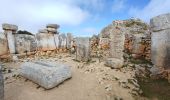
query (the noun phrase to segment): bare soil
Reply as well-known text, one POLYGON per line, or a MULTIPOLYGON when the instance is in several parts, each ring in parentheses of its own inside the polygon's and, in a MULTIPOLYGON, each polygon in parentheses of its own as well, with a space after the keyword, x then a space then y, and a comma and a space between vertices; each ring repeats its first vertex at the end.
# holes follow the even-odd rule
POLYGON ((54 88, 49 90, 45 90, 44 88, 40 87, 36 84, 22 77, 17 77, 18 71, 20 67, 20 65, 24 62, 21 61, 32 61, 36 58, 31 58, 22 60, 18 62, 4 63, 4 66, 12 71, 13 72, 4 74, 4 77, 9 77, 5 79, 5 100, 114 100, 114 98, 118 98, 124 100, 135 100, 129 92, 131 90, 123 88, 122 88, 119 83, 115 77, 116 77, 121 81, 132 76, 133 73, 124 72, 116 70, 111 70, 110 68, 106 67, 105 67, 103 62, 99 62, 97 58, 92 62, 87 63, 77 62, 73 60, 74 57, 67 54, 62 54, 55 57, 48 58, 48 57, 41 58, 37 58, 35 59, 42 60, 55 61, 71 65, 72 74, 72 78, 66 81, 58 86, 54 88))

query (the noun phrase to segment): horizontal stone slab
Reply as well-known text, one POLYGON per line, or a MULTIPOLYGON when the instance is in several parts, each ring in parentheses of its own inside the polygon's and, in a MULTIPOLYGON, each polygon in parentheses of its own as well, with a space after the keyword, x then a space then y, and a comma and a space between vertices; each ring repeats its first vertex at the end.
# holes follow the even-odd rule
POLYGON ((71 78, 71 70, 69 65, 61 64, 62 63, 50 62, 45 62, 37 61, 35 62, 27 62, 23 64, 22 63, 20 74, 24 77, 28 79, 33 81, 34 82, 47 89, 49 89, 53 88, 61 83, 67 79, 71 78))
POLYGON ((57 24, 47 24, 46 27, 49 28, 53 28, 58 29, 60 26, 57 24))
POLYGON ((15 31, 18 30, 18 26, 10 24, 5 23, 3 24, 2 25, 3 30, 11 30, 15 31))
POLYGON ((48 33, 47 29, 41 29, 37 32, 42 33, 48 33))
POLYGON ((150 20, 150 25, 152 29, 152 31, 158 31, 166 29, 169 29, 170 27, 170 13, 166 14, 164 14, 154 17, 150 20))

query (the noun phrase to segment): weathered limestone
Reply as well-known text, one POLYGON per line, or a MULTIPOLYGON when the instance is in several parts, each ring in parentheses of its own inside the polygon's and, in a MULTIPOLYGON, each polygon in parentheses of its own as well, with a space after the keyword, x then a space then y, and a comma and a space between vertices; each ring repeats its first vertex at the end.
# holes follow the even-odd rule
POLYGON ((0 68, 0 100, 4 100, 4 83, 3 76, 1 70, 1 65, 0 68))
POLYGON ((71 78, 71 71, 70 66, 58 63, 50 62, 42 62, 38 61, 36 62, 28 62, 24 63, 21 67, 21 75, 24 76, 24 77, 29 79, 43 87, 47 89, 49 89, 53 88, 58 85, 64 81, 69 78, 71 78))
POLYGON ((123 60, 124 62, 123 56, 124 52, 123 54, 124 46, 125 36, 124 29, 119 27, 121 26, 120 25, 123 23, 115 22, 117 21, 113 22, 113 27, 108 30, 109 33, 110 31, 110 56, 112 59, 113 60, 109 59, 111 58, 107 59, 105 65, 113 68, 119 68, 123 66, 123 60), (111 64, 107 63, 109 62, 113 62, 111 64), (110 66, 111 65, 113 66, 110 66))
POLYGON ((54 34, 50 33, 46 33, 45 34, 46 30, 39 30, 41 31, 38 31, 42 33, 37 33, 36 36, 38 45, 38 49, 43 51, 54 50, 56 49, 56 45, 55 41, 54 34))
POLYGON ((170 14, 163 14, 165 15, 160 15, 155 17, 151 19, 150 23, 152 30, 152 36, 151 41, 152 39, 151 46, 151 53, 152 57, 151 55, 152 62, 155 66, 156 67, 167 69, 170 69, 170 14))
POLYGON ((66 49, 67 43, 67 39, 65 34, 60 34, 59 37, 59 47, 63 49, 66 49))
POLYGON ((70 49, 72 47, 72 43, 71 45, 73 38, 71 33, 67 33, 67 40, 66 38, 67 42, 66 41, 67 45, 67 49, 70 49))
POLYGON ((90 41, 88 37, 77 37, 75 40, 77 48, 76 49, 76 60, 81 61, 89 61, 90 59, 90 41))
POLYGON ((4 30, 17 31, 18 30, 18 26, 10 24, 5 23, 3 24, 2 25, 3 30, 4 30))
POLYGON ((36 39, 34 35, 22 34, 15 34, 15 39, 16 53, 20 54, 23 53, 28 52, 32 52, 36 50, 37 46, 37 44, 36 39))
POLYGON ((153 32, 158 31, 165 30, 170 28, 170 13, 161 15, 155 17, 150 20, 150 25, 152 29, 153 32))
POLYGON ((3 25, 2 23, 2 27, 5 32, 6 36, 7 34, 8 46, 9 50, 11 54, 12 54, 16 53, 15 42, 14 36, 13 33, 15 33, 17 31, 18 27, 18 26, 10 24, 8 24, 4 23, 3 25))
POLYGON ((57 29, 59 28, 59 25, 55 24, 48 24, 46 27, 48 32, 55 33, 57 33, 57 29))
POLYGON ((54 34, 54 39, 56 48, 59 49, 59 34, 54 34))
POLYGON ((4 33, 0 33, 0 56, 3 55, 8 54, 8 42, 6 37, 4 33))

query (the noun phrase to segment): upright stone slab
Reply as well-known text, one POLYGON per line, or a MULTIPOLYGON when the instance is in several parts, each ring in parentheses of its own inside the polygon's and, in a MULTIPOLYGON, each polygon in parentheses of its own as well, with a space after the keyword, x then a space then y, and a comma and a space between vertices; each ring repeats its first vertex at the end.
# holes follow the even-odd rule
POLYGON ((60 34, 59 37, 59 48, 66 49, 67 40, 65 39, 67 39, 65 34, 60 34))
POLYGON ((48 33, 48 31, 46 30, 39 30, 39 33, 36 34, 37 41, 38 45, 38 49, 43 51, 54 50, 56 49, 56 45, 54 35, 53 33, 48 33))
POLYGON ((8 42, 6 37, 4 33, 0 33, 0 56, 3 55, 8 54, 8 42))
POLYGON ((121 29, 120 24, 122 24, 122 22, 118 23, 120 22, 114 21, 113 24, 112 28, 111 26, 108 27, 111 27, 107 29, 109 30, 105 32, 111 33, 110 34, 110 58, 106 60, 106 61, 105 65, 113 68, 118 68, 122 67, 124 60, 123 58, 124 44, 125 39, 124 28, 122 28, 121 29))
POLYGON ((7 36, 8 43, 8 47, 11 54, 12 54, 16 53, 15 42, 15 41, 13 33, 16 33, 17 29, 18 31, 18 26, 10 24, 5 23, 1 25, 3 26, 2 27, 4 31, 7 36))
POLYGON ((58 85, 64 81, 69 78, 71 78, 71 70, 69 65, 61 64, 62 63, 51 62, 38 61, 34 62, 27 62, 23 64, 22 64, 21 68, 21 72, 20 74, 24 77, 33 81, 34 82, 47 89, 49 89, 53 88, 58 85))
POLYGON ((75 40, 77 48, 76 49, 76 60, 81 61, 89 61, 90 59, 90 41, 88 37, 77 37, 75 40))
POLYGON ((71 41, 72 43, 73 38, 71 33, 67 33, 67 49, 69 49, 73 46, 71 46, 71 41))
POLYGON ((155 67, 167 69, 170 69, 170 14, 162 14, 164 15, 160 15, 155 17, 150 20, 151 30, 152 28, 151 47, 151 58, 152 62, 155 66, 155 67))
POLYGON ((34 35, 22 34, 15 34, 15 42, 16 40, 15 44, 16 48, 16 52, 20 54, 21 53, 28 52, 32 52, 36 50, 37 46, 37 44, 36 39, 34 35))
POLYGON ((4 83, 3 76, 1 70, 1 65, 0 68, 0 100, 4 100, 4 83))
POLYGON ((36 36, 38 48, 38 50, 45 51, 49 50, 48 49, 48 40, 46 34, 47 33, 37 33, 36 36))
POLYGON ((54 34, 54 38, 55 44, 57 49, 59 49, 59 34, 54 34))

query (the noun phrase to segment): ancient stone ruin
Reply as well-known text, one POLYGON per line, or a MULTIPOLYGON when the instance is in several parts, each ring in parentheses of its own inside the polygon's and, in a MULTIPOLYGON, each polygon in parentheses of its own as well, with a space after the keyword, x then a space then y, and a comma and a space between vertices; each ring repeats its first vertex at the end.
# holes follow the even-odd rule
MULTIPOLYGON (((122 98, 131 100, 135 96, 140 96, 143 92, 138 82, 139 79, 155 79, 162 78, 170 81, 170 14, 164 14, 152 18, 150 21, 150 25, 137 18, 133 18, 125 20, 116 20, 101 30, 101 31, 98 35, 94 35, 91 37, 75 37, 70 33, 65 34, 58 31, 59 25, 57 24, 47 24, 45 28, 38 31, 38 33, 34 34, 24 31, 18 30, 18 26, 6 23, 2 25, 3 32, 0 33, 0 56, 2 64, 2 74, 0 70, 0 100, 4 98, 4 85, 14 83, 8 80, 12 77, 12 79, 16 78, 16 83, 20 82, 22 78, 31 80, 31 82, 35 83, 39 86, 43 87, 46 89, 54 89, 54 91, 49 91, 52 93, 58 89, 62 91, 62 88, 54 88, 68 79, 70 79, 68 84, 74 84, 73 88, 70 87, 70 85, 66 86, 67 89, 71 88, 71 92, 69 91, 63 91, 66 93, 73 94, 72 90, 77 92, 77 88, 82 88, 83 86, 90 85, 95 86, 99 84, 104 85, 104 90, 106 90, 108 95, 114 94, 114 99, 117 100, 121 100, 121 98, 117 98, 115 94, 121 96, 119 95, 128 94, 122 98), (88 84, 87 79, 91 81, 95 80, 97 77, 97 83, 93 84, 92 83, 88 84), (16 63, 17 67, 13 69, 9 69, 16 63), (8 65, 8 68, 4 67, 8 65), (112 89, 115 89, 113 92, 112 89), (72 81, 76 81, 75 83, 72 81)), ((97 95, 92 93, 94 88, 84 87, 89 91, 88 97, 90 93, 96 96, 97 95)), ((79 90, 80 94, 85 92, 80 91, 79 90)), ((111 99, 106 100, 113 100, 113 98, 109 98, 111 99)), ((98 90, 101 87, 97 87, 98 90)), ((29 91, 28 89, 26 93, 29 91)))

